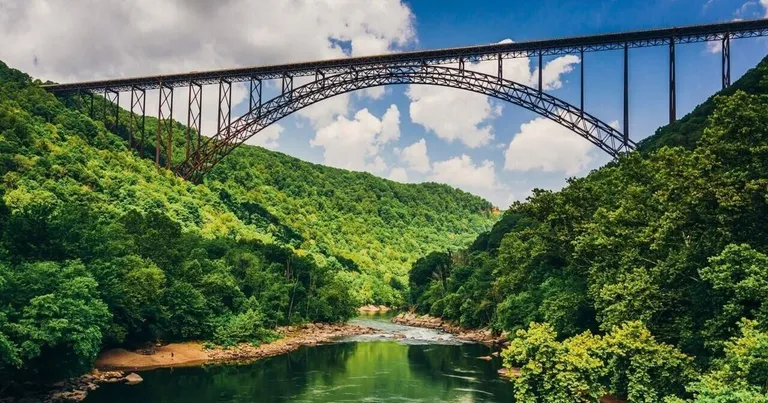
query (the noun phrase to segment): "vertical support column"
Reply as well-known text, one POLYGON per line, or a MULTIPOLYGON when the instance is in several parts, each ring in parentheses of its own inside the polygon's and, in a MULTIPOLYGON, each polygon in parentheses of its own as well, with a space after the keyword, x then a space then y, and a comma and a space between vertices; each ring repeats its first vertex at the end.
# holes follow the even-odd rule
POLYGON ((538 61, 538 91, 541 93, 543 90, 543 54, 542 50, 539 50, 538 61))
POLYGON ((92 120, 93 119, 95 118, 94 113, 94 92, 89 90, 88 93, 90 98, 89 112, 89 116, 92 120))
POLYGON ((497 72, 498 76, 498 80, 500 83, 503 79, 503 62, 502 55, 500 52, 498 55, 498 70, 497 72))
POLYGON ((156 142, 156 156, 155 161, 156 167, 160 167, 160 159, 163 142, 162 135, 166 131, 167 139, 167 143, 165 147, 167 161, 165 166, 170 169, 172 160, 172 148, 173 106, 173 88, 160 83, 159 90, 158 119, 156 142))
POLYGON ((465 62, 463 58, 464 57, 459 57, 459 69, 463 78, 464 75, 465 67, 465 62))
POLYGON ((624 139, 624 143, 628 145, 629 133, 629 75, 628 68, 629 70, 628 49, 628 45, 626 42, 624 45, 624 134, 623 132, 624 139))
POLYGON ((669 122, 672 123, 676 121, 676 66, 675 43, 675 39, 670 37, 669 54, 669 122))
POLYGON ((282 77, 282 95, 290 94, 288 95, 291 96, 293 95, 290 95, 293 90, 293 77, 286 73, 284 73, 282 77))
POLYGON ((581 62, 580 71, 580 104, 581 114, 583 117, 585 107, 584 103, 585 93, 584 95, 585 82, 584 77, 585 73, 584 62, 584 52, 583 47, 580 51, 580 58, 581 62))
POLYGON ((106 127, 107 111, 107 98, 108 90, 109 89, 105 88, 103 93, 102 104, 102 119, 106 127))
POLYGON ((186 144, 185 159, 189 159, 190 155, 198 150, 200 145, 201 129, 202 101, 202 85, 190 80, 188 91, 188 114, 186 136, 186 144), (196 130, 197 144, 196 148, 192 136, 192 129, 196 130))
MULTIPOLYGON (((114 130, 115 132, 119 131, 119 92, 111 89, 105 89, 105 103, 109 103, 113 105, 114 111, 114 125, 115 123, 114 130)), ((105 122, 105 126, 106 124, 107 109, 104 110, 105 122)))
POLYGON ((217 133, 221 133, 225 128, 228 132, 231 121, 231 82, 222 78, 219 83, 218 117, 217 120, 217 133))
POLYGON ((731 71, 730 48, 730 34, 726 33, 722 40, 722 88, 724 89, 730 86, 731 82, 731 71))
POLYGON ((134 147, 135 131, 137 128, 140 132, 140 138, 139 149, 140 155, 143 159, 145 153, 144 149, 145 133, 145 117, 146 95, 145 89, 136 86, 132 86, 131 91, 131 114, 129 124, 129 144, 132 149, 134 147), (140 117, 137 114, 137 108, 139 109, 140 117))
POLYGON ((257 117, 261 117, 262 99, 262 80, 257 78, 251 78, 250 82, 249 99, 249 111, 253 111, 257 107, 257 117))

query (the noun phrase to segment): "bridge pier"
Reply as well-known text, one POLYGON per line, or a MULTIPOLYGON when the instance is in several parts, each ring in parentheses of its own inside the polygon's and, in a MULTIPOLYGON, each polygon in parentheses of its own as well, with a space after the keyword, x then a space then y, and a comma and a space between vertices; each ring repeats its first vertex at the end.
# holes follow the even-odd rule
POLYGON ((113 105, 114 109, 115 129, 114 127, 115 132, 119 132, 119 109, 120 111, 119 102, 119 92, 112 89, 107 88, 105 91, 105 97, 104 104, 105 108, 103 112, 104 116, 104 122, 106 126, 107 120, 107 109, 106 107, 108 103, 113 105))
POLYGON ((584 78, 585 74, 584 61, 584 50, 582 47, 580 50, 580 58, 581 62, 580 71, 580 106, 581 114, 583 117, 585 106, 584 102, 585 96, 584 90, 585 88, 585 82, 584 78))
POLYGON ((145 124, 146 90, 136 86, 132 86, 131 89, 130 110, 131 112, 129 124, 129 147, 133 150, 135 135, 135 129, 139 129, 141 133, 139 147, 139 151, 142 158, 144 157, 145 124), (140 119, 137 115, 136 110, 138 106, 140 113, 140 119))
POLYGON ((156 141, 156 149, 155 164, 159 169, 161 160, 161 151, 163 143, 162 135, 164 131, 167 136, 167 143, 165 147, 166 155, 166 167, 170 170, 172 159, 172 149, 173 105, 173 88, 160 82, 159 92, 158 119, 156 141))
POLYGON ((726 33, 722 40, 722 88, 724 89, 730 86, 731 82, 731 69, 730 46, 730 34, 726 33))
POLYGON ((217 120, 217 132, 222 132, 222 130, 229 128, 231 121, 231 81, 222 78, 219 81, 218 115, 217 120))
POLYGON ((281 94, 284 95, 288 94, 288 96, 292 96, 293 86, 293 76, 290 75, 286 73, 285 72, 282 76, 282 90, 281 94))
POLYGON ((672 123, 676 121, 676 66, 675 43, 675 38, 670 38, 669 53, 669 123, 672 123))
POLYGON ((629 59, 628 61, 629 53, 629 48, 626 42, 624 45, 624 107, 624 128, 623 135, 625 144, 628 144, 629 140, 629 70, 629 59))
POLYGON ((186 136, 186 143, 185 158, 189 158, 192 153, 199 148, 200 144, 201 128, 202 102, 202 85, 190 80, 188 88, 188 114, 186 136), (196 148, 191 134, 192 129, 195 129, 197 134, 197 146, 196 148))
MULTIPOLYGON (((258 108, 257 116, 261 116, 262 96, 262 80, 257 78, 250 78, 249 99, 249 111, 253 110, 256 105, 258 108)), ((318 73, 323 74, 318 71, 316 74, 316 78, 318 73)))
POLYGON ((543 90, 543 54, 542 50, 538 50, 538 90, 540 94, 543 90))
POLYGON ((89 106, 89 116, 92 120, 94 117, 94 95, 93 90, 91 90, 87 91, 88 94, 90 99, 89 106))
POLYGON ((503 79, 503 60, 502 55, 500 52, 497 56, 498 65, 497 70, 497 76, 500 83, 503 79))

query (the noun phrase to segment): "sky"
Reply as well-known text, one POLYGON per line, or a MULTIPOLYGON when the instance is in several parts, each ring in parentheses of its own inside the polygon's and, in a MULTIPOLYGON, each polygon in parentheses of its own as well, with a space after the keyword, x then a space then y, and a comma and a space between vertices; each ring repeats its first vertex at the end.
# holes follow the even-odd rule
MULTIPOLYGON (((541 0, 537 1, 311 0, 133 0, 0 0, 0 60, 39 79, 65 82, 253 66, 426 49, 564 37, 768 17, 768 0, 541 0)), ((316 163, 370 173, 404 183, 441 182, 480 195, 505 210, 515 200, 524 200, 534 188, 560 189, 568 177, 583 176, 610 160, 609 156, 584 139, 553 122, 519 107, 462 90, 422 85, 406 85, 373 88, 328 99, 285 118, 251 138, 248 142, 316 163)), ((579 104, 580 69, 584 66, 587 112, 617 127, 623 127, 623 51, 587 53, 582 61, 576 54, 544 58, 544 90, 570 103, 579 104)), ((668 121, 668 68, 666 47, 630 50, 630 137, 638 142, 668 121)), ((677 46, 678 118, 720 89, 720 55, 717 42, 677 46)), ((731 47, 733 82, 768 54, 767 38, 734 40, 731 47)), ((504 78, 535 87, 538 61, 523 58, 504 61, 504 78)), ((216 125, 216 86, 204 89, 203 134, 212 135, 216 125)), ((234 116, 238 116, 247 110, 246 87, 233 85, 234 116)), ((176 89, 174 116, 186 116, 187 89, 176 89)), ((267 82, 264 99, 277 95, 280 82, 267 82)), ((466 66, 495 75, 495 62, 466 66)), ((157 91, 148 93, 147 110, 157 110, 157 91)), ((127 109, 128 97, 123 95, 121 105, 127 109)), ((295 86, 308 82, 297 77, 295 86)))

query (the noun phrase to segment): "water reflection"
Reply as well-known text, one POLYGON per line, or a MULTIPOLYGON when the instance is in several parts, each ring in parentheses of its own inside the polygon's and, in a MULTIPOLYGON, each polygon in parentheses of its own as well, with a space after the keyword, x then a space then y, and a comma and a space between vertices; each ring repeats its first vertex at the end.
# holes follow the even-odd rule
MULTIPOLYGON (((449 342, 438 344, 424 344, 424 340, 395 340, 380 337, 378 342, 359 340, 299 349, 293 353, 245 365, 235 366, 209 366, 197 368, 160 369, 141 373, 145 381, 137 385, 107 385, 90 394, 86 402, 245 402, 512 402, 511 384, 499 379, 496 371, 500 366, 499 360, 485 361, 476 358, 489 354, 490 350, 483 345, 449 342)), ((393 329, 385 326, 381 333, 386 334, 393 329)))

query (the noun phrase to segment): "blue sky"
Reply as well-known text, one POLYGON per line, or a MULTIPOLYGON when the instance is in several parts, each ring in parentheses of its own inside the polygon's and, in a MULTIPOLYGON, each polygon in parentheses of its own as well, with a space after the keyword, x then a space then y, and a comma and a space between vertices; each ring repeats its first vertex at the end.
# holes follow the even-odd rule
MULTIPOLYGON (((225 6, 204 2, 138 0, 129 7, 116 0, 106 0, 91 6, 42 0, 13 4, 0 0, 0 42, 16 44, 0 48, 0 60, 42 79, 67 81, 255 65, 387 52, 493 43, 508 39, 520 41, 766 17, 768 0, 527 1, 468 1, 331 0, 279 2, 232 0, 225 6)), ((581 176, 608 161, 608 157, 581 138, 523 109, 457 90, 395 86, 326 101, 285 119, 250 141, 316 163, 370 172, 406 182, 439 181, 482 195, 503 209, 513 200, 522 200, 536 187, 558 190, 569 176, 581 176)), ((667 51, 666 47, 630 50, 630 135, 637 142, 667 122, 667 51)), ((622 123, 622 51, 585 54, 586 110, 604 121, 622 123)), ((682 116, 720 88, 720 54, 706 44, 678 45, 678 116, 682 116)), ((553 75, 546 82, 549 93, 577 105, 581 62, 572 56, 565 58, 547 57, 553 75)), ((746 39, 732 42, 733 81, 768 54, 768 40, 746 39)), ((535 73, 535 61, 510 61, 510 79, 526 81, 535 73)), ((204 133, 215 119, 215 88, 210 88, 204 116, 204 133)), ((235 88, 236 115, 245 109, 244 88, 235 88)), ((179 93, 175 116, 185 116, 185 94, 179 93)), ((266 94, 275 95, 279 83, 271 85, 266 94)))

